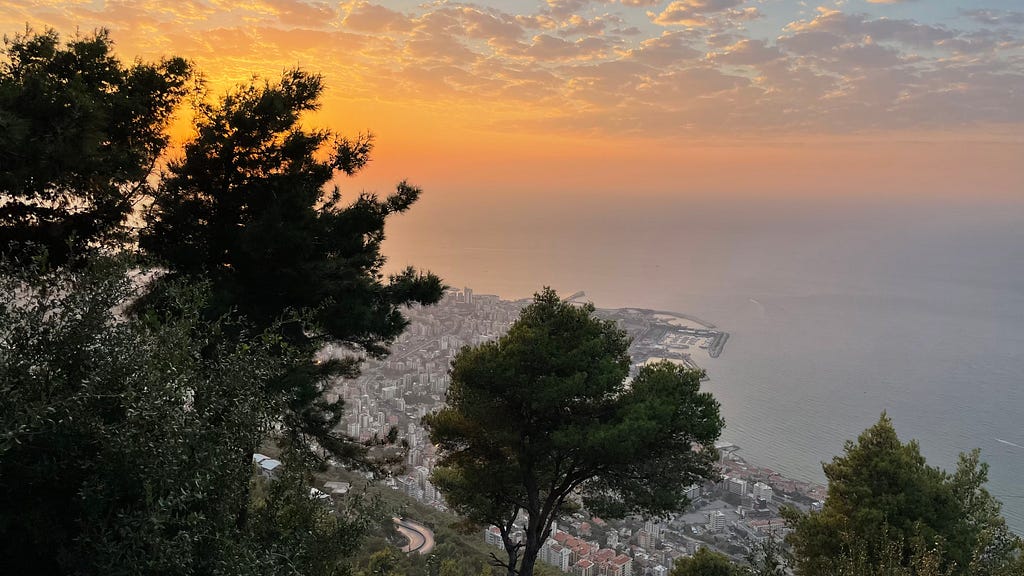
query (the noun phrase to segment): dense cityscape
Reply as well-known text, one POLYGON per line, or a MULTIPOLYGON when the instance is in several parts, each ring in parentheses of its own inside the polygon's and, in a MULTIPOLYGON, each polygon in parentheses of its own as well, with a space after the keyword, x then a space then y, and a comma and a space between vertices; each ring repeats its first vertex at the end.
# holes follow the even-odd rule
MULTIPOLYGON (((554 527, 540 554, 541 561, 579 576, 630 576, 634 574, 666 575, 677 558, 693 554, 701 547, 709 547, 741 561, 754 545, 771 535, 782 536, 786 528, 778 513, 780 505, 793 505, 804 510, 820 506, 826 495, 824 486, 788 479, 772 469, 747 463, 734 444, 719 442, 721 482, 692 486, 687 492, 692 506, 662 519, 627 518, 621 521, 606 521, 581 510, 554 527)), ((406 473, 386 479, 390 487, 441 510, 447 509, 442 496, 428 478, 436 462, 435 452, 420 421, 423 416, 443 405, 449 381, 448 366, 460 348, 494 339, 505 332, 529 300, 511 301, 465 289, 448 291, 437 306, 411 308, 408 315, 412 323, 392 347, 392 355, 381 361, 368 360, 359 378, 341 382, 336 390, 346 401, 344 428, 350 436, 365 441, 386 437, 393 427, 408 446, 406 473)), ((721 354, 729 335, 702 319, 674 312, 627 308, 597 310, 601 317, 614 320, 633 338, 630 350, 634 370, 648 362, 665 359, 698 369, 701 360, 721 354)), ((502 543, 495 527, 483 531, 484 541, 500 548, 502 543)), ((577 302, 585 296, 581 291, 567 298, 577 302)))

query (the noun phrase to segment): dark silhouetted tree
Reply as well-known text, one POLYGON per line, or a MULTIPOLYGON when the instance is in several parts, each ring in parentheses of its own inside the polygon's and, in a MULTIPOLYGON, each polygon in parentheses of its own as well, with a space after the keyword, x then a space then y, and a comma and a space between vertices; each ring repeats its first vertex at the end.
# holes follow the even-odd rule
POLYGON ((63 43, 54 31, 38 34, 30 31, 5 40, 4 58, 0 65, 0 251, 20 259, 45 249, 50 261, 60 264, 73 255, 81 256, 98 245, 118 244, 129 239, 125 223, 135 204, 148 193, 147 178, 168 141, 164 129, 187 88, 191 66, 178 57, 155 64, 136 63, 125 67, 111 54, 112 43, 105 30, 63 43))
MULTIPOLYGON (((302 128, 301 114, 317 109, 323 88, 320 76, 296 70, 286 73, 279 82, 238 87, 218 103, 201 105, 196 122, 197 136, 185 145, 183 157, 171 163, 155 194, 140 246, 170 269, 163 281, 184 277, 208 279, 212 292, 208 313, 214 316, 237 310, 258 332, 283 320, 282 334, 290 346, 305 350, 305 359, 274 385, 290 391, 290 405, 284 421, 290 440, 300 445, 314 439, 319 446, 339 456, 352 456, 352 444, 335 431, 343 405, 325 400, 324 393, 331 377, 357 374, 359 353, 380 358, 408 323, 400 308, 415 304, 430 304, 438 301, 444 288, 438 277, 408 269, 384 279, 382 272, 385 259, 380 250, 387 217, 407 210, 419 198, 420 190, 403 182, 384 200, 364 192, 345 204, 337 187, 327 188, 336 173, 353 174, 367 163, 373 140, 367 135, 348 140, 328 131, 302 128), (354 352, 341 359, 317 363, 314 356, 327 344, 338 344, 354 352)), ((159 287, 151 301, 159 303, 159 287)))
POLYGON ((553 290, 545 289, 526 307, 506 335, 495 341, 462 349, 453 362, 446 407, 424 418, 431 440, 438 446, 440 458, 432 477, 452 508, 475 523, 498 526, 503 539, 508 561, 499 560, 510 576, 533 574, 538 551, 550 533, 550 526, 572 494, 578 491, 588 509, 607 518, 633 513, 655 514, 678 509, 686 504, 685 487, 716 476, 714 443, 723 426, 717 403, 709 393, 699 392, 702 374, 665 362, 644 366, 630 383, 625 382, 630 368, 627 337, 613 322, 597 319, 592 305, 576 306, 561 301, 553 290), (513 524, 521 510, 529 516, 523 544, 512 541, 513 524))

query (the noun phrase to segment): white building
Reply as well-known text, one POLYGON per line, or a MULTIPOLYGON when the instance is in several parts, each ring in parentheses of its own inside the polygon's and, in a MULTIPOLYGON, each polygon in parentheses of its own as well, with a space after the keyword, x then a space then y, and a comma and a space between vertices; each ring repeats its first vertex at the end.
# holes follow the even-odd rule
POLYGON ((771 503, 773 499, 773 491, 771 487, 762 482, 758 482, 753 485, 753 496, 755 500, 760 499, 764 499, 766 502, 771 503))
POLYGON ((748 492, 748 482, 745 480, 737 478, 726 478, 726 487, 728 492, 740 495, 741 496, 746 496, 748 492))
POLYGON ((694 484, 686 489, 686 497, 692 502, 696 501, 700 497, 701 493, 701 486, 698 484, 694 484))
POLYGON ((282 466, 281 462, 268 456, 259 453, 255 453, 252 458, 255 465, 259 467, 261 474, 268 479, 272 479, 276 478, 278 468, 282 466))
POLYGON ((725 527, 726 518, 724 513, 719 510, 715 510, 715 511, 708 513, 708 531, 716 533, 721 532, 725 527))

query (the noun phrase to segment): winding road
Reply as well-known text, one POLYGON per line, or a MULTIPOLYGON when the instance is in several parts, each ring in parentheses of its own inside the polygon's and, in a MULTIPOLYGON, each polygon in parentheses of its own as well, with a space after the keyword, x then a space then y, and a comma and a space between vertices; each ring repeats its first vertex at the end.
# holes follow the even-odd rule
POLYGON ((405 518, 394 517, 393 520, 396 526, 396 530, 403 535, 410 542, 402 548, 402 552, 412 553, 416 552, 422 555, 430 554, 435 544, 433 531, 423 525, 405 518))

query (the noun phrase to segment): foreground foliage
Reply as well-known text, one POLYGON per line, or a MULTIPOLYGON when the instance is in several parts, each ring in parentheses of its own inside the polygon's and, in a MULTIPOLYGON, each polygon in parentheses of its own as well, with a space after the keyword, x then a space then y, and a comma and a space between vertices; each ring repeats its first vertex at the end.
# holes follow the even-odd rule
POLYGON ((609 519, 631 513, 657 513, 677 509, 685 504, 685 487, 716 476, 713 466, 717 455, 713 445, 724 425, 711 394, 699 392, 701 374, 665 362, 644 367, 628 386, 625 381, 630 365, 627 336, 611 322, 595 318, 593 305, 579 307, 561 301, 553 290, 546 289, 525 309, 506 335, 496 341, 462 349, 453 363, 446 408, 423 419, 441 456, 432 478, 452 508, 476 523, 500 528, 508 561, 500 561, 510 575, 532 575, 539 548, 550 535, 550 526, 574 493, 579 491, 587 508, 609 519), (520 511, 529 515, 522 544, 512 540, 513 525, 520 511))
POLYGON ((803 514, 790 510, 787 519, 794 530, 788 540, 793 547, 797 573, 810 575, 878 573, 899 568, 909 574, 967 574, 981 576, 1016 573, 1020 568, 1020 541, 1008 529, 1000 513, 1000 503, 983 487, 987 480, 987 465, 981 462, 977 450, 962 456, 953 475, 927 465, 916 441, 904 444, 899 441, 890 419, 884 413, 877 424, 862 433, 856 442, 847 442, 844 455, 823 466, 829 482, 828 497, 822 511, 803 514))
POLYGON ((27 276, 13 273, 0 275, 0 398, 0 497, 0 573, 19 574, 264 574, 289 565, 306 574, 336 574, 357 544, 366 520, 362 514, 333 514, 309 498, 308 467, 295 456, 286 456, 285 477, 250 493, 254 477, 249 448, 264 437, 281 407, 282 399, 266 393, 266 384, 286 367, 287 349, 277 337, 262 336, 243 346, 223 337, 229 321, 208 322, 199 317, 203 291, 181 288, 171 290, 181 310, 191 312, 174 318, 127 318, 122 312, 137 290, 118 262, 100 261, 79 272, 56 271, 27 276))

